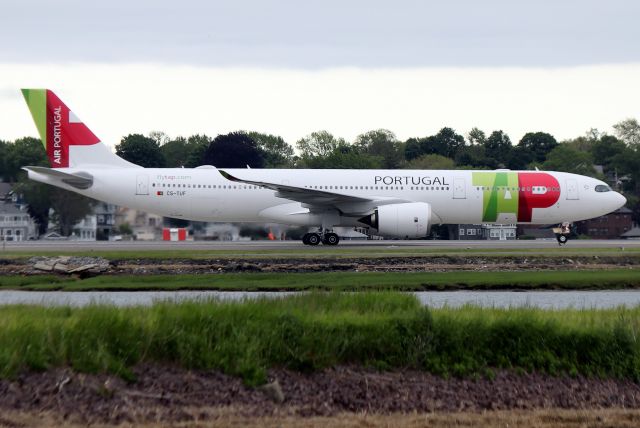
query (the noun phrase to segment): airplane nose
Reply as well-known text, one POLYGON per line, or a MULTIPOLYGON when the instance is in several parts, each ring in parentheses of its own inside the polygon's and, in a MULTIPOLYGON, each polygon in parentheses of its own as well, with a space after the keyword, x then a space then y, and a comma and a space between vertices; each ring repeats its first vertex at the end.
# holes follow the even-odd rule
POLYGON ((623 195, 617 192, 613 192, 615 193, 616 207, 616 209, 618 209, 622 207, 626 204, 627 200, 623 195))

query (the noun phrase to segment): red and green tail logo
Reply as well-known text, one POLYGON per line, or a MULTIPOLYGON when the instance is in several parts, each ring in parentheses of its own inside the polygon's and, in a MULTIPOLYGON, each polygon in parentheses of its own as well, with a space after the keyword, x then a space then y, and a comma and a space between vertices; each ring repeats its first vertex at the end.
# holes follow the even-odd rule
POLYGON ((549 174, 540 172, 473 172, 472 179, 473 185, 481 188, 483 192, 483 214, 482 221, 489 222, 496 222, 499 214, 515 214, 518 222, 532 222, 532 208, 548 208, 558 201, 560 194, 560 186, 556 178, 549 174))
POLYGON ((99 140, 52 91, 45 89, 23 89, 22 92, 30 110, 47 153, 52 168, 60 168, 69 167, 70 146, 93 145, 99 143, 99 140))

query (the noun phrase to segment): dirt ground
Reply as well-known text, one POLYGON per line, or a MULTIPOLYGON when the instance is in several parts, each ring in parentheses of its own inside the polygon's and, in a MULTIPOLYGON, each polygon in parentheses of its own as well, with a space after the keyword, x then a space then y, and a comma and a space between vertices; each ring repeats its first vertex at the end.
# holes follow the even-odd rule
MULTIPOLYGON (((640 266, 640 256, 604 256, 592 255, 571 257, 519 256, 442 256, 420 257, 409 256, 393 257, 342 257, 333 259, 321 258, 246 258, 241 260, 228 258, 212 259, 141 259, 131 258, 116 260, 108 260, 97 257, 70 257, 69 267, 93 264, 104 266, 103 274, 167 274, 253 272, 328 272, 332 271, 371 272, 433 272, 456 271, 515 271, 548 270, 609 269, 640 266)), ((0 259, 0 274, 16 275, 23 274, 48 274, 52 273, 33 268, 37 262, 52 258, 40 256, 27 259, 0 259)))
MULTIPOLYGON (((355 413, 342 413, 334 416, 304 417, 285 415, 264 416, 260 417, 243 416, 244 410, 234 407, 223 408, 196 408, 188 410, 195 415, 207 415, 188 421, 171 421, 139 422, 114 424, 102 423, 90 424, 97 427, 132 426, 148 428, 167 427, 249 427, 282 428, 295 427, 304 428, 327 427, 364 428, 382 427, 386 428, 399 427, 415 428, 420 427, 446 428, 453 427, 474 427, 569 428, 601 427, 610 428, 635 428, 640 426, 640 411, 635 409, 597 409, 589 410, 557 409, 473 412, 399 413, 385 415, 365 412, 355 413)), ((84 427, 88 424, 63 418, 50 412, 19 412, 11 411, 0 416, 0 427, 84 427)))
POLYGON ((65 368, 36 373, 26 373, 11 381, 0 380, 0 426, 67 425, 109 425, 128 424, 156 426, 160 423, 189 426, 195 424, 229 426, 261 425, 266 426, 397 426, 400 419, 405 426, 419 426, 428 423, 438 426, 519 426, 527 421, 532 426, 640 426, 640 385, 631 381, 573 377, 555 377, 539 374, 518 374, 507 371, 497 371, 495 377, 471 379, 445 378, 410 370, 381 372, 366 368, 345 366, 309 374, 280 369, 269 371, 270 380, 278 383, 283 399, 282 403, 262 388, 248 388, 237 378, 213 371, 190 371, 171 366, 147 365, 134 368, 136 381, 129 383, 115 376, 79 374, 65 368), (40 423, 34 425, 34 418, 39 418, 40 423))

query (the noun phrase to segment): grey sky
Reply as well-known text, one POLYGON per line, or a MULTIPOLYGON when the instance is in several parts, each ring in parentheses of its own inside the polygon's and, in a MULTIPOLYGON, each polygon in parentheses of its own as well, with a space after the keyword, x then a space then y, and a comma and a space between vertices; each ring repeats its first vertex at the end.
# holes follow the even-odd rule
POLYGON ((547 0, 527 1, 505 0, 411 1, 333 0, 313 1, 288 0, 274 1, 248 0, 224 1, 165 0, 53 1, 23 0, 2 3, 3 22, 0 28, 0 57, 4 63, 129 62, 153 62, 210 66, 261 66, 281 68, 373 67, 462 66, 478 67, 515 66, 553 67, 613 63, 640 62, 640 27, 637 22, 640 11, 640 2, 625 0, 547 0))

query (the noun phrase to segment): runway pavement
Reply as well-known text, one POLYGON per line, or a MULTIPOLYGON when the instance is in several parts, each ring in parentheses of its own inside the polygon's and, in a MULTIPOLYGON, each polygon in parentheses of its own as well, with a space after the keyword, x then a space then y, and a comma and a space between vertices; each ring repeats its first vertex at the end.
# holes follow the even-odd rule
MULTIPOLYGON (((54 252, 87 251, 160 251, 164 250, 175 251, 215 250, 226 251, 265 251, 294 250, 307 251, 324 246, 308 247, 297 241, 190 241, 176 242, 154 241, 120 241, 116 242, 100 241, 91 242, 75 241, 26 241, 24 242, 7 242, 0 245, 0 256, 2 251, 13 252, 54 252)), ((388 240, 374 241, 343 241, 336 247, 323 247, 329 249, 339 248, 352 249, 360 248, 365 252, 367 248, 388 249, 431 249, 436 250, 459 249, 499 249, 510 250, 558 248, 558 243, 554 240, 472 241, 455 241, 415 240, 402 241, 388 240)), ((571 240, 564 248, 570 249, 599 248, 623 248, 627 249, 640 248, 640 240, 571 240)))

